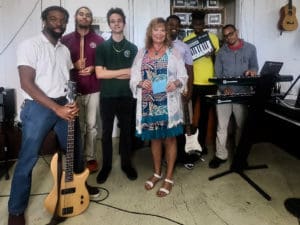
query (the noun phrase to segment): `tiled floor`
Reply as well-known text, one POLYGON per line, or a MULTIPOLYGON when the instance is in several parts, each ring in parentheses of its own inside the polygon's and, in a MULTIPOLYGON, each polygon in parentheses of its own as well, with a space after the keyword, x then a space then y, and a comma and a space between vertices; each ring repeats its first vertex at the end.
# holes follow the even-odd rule
MULTIPOLYGON (((146 191, 143 187, 144 182, 152 174, 152 163, 150 151, 146 148, 138 150, 134 156, 134 163, 138 172, 138 179, 130 182, 121 171, 118 154, 114 155, 113 169, 106 183, 100 186, 96 182, 96 174, 90 175, 88 179, 89 183, 101 187, 100 202, 91 202, 87 210, 81 215, 67 219, 63 224, 68 225, 147 225, 174 225, 178 224, 193 225, 298 225, 298 220, 285 210, 283 203, 287 197, 300 197, 300 166, 299 161, 274 145, 267 143, 261 143, 254 146, 249 157, 249 164, 268 164, 269 168, 261 170, 247 171, 247 175, 268 193, 272 197, 272 201, 267 201, 236 173, 228 175, 210 182, 208 177, 228 169, 230 162, 226 163, 219 168, 214 170, 208 168, 208 162, 212 155, 211 151, 204 162, 199 162, 193 170, 188 170, 180 165, 176 167, 174 179, 175 184, 170 195, 165 198, 157 198, 155 193, 161 183, 151 191, 146 191)), ((52 188, 52 177, 48 164, 51 156, 39 159, 33 173, 32 195, 26 214, 27 225, 46 225, 50 220, 51 216, 43 207, 44 198, 52 188)), ((3 177, 0 181, 0 225, 7 225, 7 203, 11 180, 5 180, 3 177)), ((9 173, 12 175, 13 167, 9 173)))

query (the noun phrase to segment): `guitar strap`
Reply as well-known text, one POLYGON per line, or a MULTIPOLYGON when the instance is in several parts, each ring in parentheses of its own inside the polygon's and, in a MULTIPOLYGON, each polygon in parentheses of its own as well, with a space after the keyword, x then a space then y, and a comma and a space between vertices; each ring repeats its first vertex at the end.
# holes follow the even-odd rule
POLYGON ((66 220, 66 218, 62 217, 61 217, 57 214, 58 204, 60 196, 61 183, 62 175, 62 154, 63 154, 61 150, 59 150, 58 153, 57 170, 57 199, 54 213, 52 217, 50 222, 47 224, 45 225, 56 225, 66 220))

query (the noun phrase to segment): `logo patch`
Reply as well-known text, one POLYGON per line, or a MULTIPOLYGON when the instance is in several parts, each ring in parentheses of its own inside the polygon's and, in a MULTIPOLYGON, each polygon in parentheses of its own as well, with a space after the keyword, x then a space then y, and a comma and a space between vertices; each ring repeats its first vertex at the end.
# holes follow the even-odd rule
POLYGON ((96 46, 97 46, 95 42, 92 42, 89 44, 90 48, 96 48, 96 46))
POLYGON ((124 52, 124 56, 128 58, 129 58, 131 53, 130 54, 130 50, 125 50, 124 52))

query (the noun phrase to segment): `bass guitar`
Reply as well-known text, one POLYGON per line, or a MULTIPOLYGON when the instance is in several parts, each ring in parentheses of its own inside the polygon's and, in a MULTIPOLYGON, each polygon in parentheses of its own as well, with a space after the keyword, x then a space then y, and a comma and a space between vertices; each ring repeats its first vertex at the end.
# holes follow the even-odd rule
POLYGON ((190 112, 192 111, 191 108, 191 102, 187 102, 184 98, 182 95, 182 97, 183 108, 185 127, 185 140, 186 138, 185 151, 186 153, 190 153, 194 151, 198 151, 202 152, 202 149, 200 144, 198 141, 198 129, 195 129, 192 124, 190 117, 191 119, 190 112))
MULTIPOLYGON (((61 176, 57 176, 58 174, 58 152, 54 155, 51 161, 51 171, 53 175, 54 181, 54 186, 52 190, 46 198, 44 204, 45 208, 52 214, 56 214, 61 217, 70 217, 75 216, 81 213, 86 210, 89 205, 89 194, 86 188, 85 183, 89 174, 89 170, 87 168, 80 174, 73 174, 74 142, 75 122, 72 120, 68 122, 67 150, 65 157, 65 168, 62 172, 61 176), (57 177, 62 177, 59 181, 57 177)), ((69 103, 73 103, 75 100, 75 88, 76 90, 75 82, 69 81, 68 84, 68 89, 67 98, 69 103)))
POLYGON ((296 9, 292 4, 292 0, 289 0, 288 4, 287 4, 280 9, 280 14, 281 16, 279 21, 278 26, 280 30, 288 31, 292 31, 297 29, 298 25, 298 22, 296 16, 296 9))

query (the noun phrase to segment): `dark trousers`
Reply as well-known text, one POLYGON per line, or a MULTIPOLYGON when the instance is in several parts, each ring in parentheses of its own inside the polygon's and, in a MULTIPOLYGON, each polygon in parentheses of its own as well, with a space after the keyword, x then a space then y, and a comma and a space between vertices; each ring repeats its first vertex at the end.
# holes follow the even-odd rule
POLYGON ((132 135, 133 137, 132 130, 133 132, 132 126, 134 122, 133 120, 133 116, 135 104, 135 100, 131 97, 112 97, 108 98, 101 98, 100 103, 100 108, 102 123, 102 145, 103 159, 103 163, 102 167, 112 167, 112 155, 113 151, 112 144, 112 135, 115 115, 118 120, 118 125, 120 129, 119 151, 121 158, 121 166, 127 166, 131 165, 132 135))
POLYGON ((199 131, 198 140, 201 146, 202 147, 206 147, 206 140, 208 124, 208 118, 210 109, 212 106, 211 104, 206 102, 205 98, 205 95, 215 95, 217 91, 217 86, 215 85, 193 85, 192 101, 193 109, 194 113, 197 100, 198 98, 200 101, 200 117, 198 123, 198 127, 199 131))

